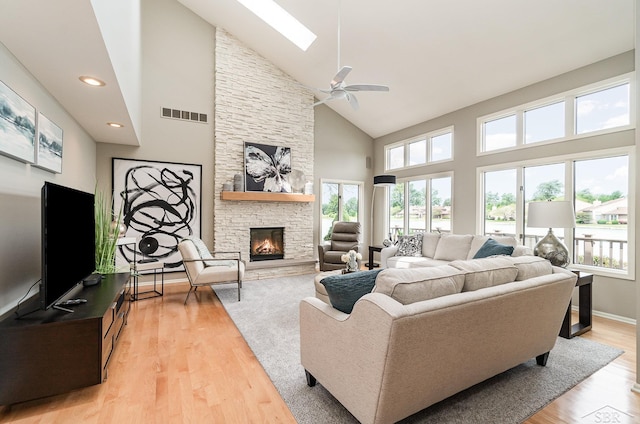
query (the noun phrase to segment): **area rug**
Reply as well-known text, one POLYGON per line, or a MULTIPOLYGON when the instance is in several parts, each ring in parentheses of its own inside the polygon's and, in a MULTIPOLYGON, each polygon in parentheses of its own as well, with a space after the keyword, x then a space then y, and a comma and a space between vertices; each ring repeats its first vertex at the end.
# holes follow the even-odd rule
MULTIPOLYGON (((320 383, 312 388, 307 386, 303 368, 300 364, 299 345, 299 302, 302 298, 314 295, 313 275, 305 275, 243 282, 242 301, 237 301, 237 285, 214 285, 214 290, 296 419, 300 424, 333 423, 354 423, 358 422, 320 383)), ((621 350, 577 337, 569 340, 559 337, 551 353, 546 367, 537 366, 534 359, 468 389, 405 419, 401 423, 520 423, 584 379, 623 353, 621 350)))

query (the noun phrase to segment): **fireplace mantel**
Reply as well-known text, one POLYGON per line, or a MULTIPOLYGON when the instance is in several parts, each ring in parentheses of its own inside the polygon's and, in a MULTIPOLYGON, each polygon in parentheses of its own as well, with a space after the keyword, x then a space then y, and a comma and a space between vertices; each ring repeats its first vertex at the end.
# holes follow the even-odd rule
POLYGON ((315 202, 315 195, 309 195, 294 193, 255 192, 247 192, 221 191, 220 196, 221 200, 250 201, 277 202, 315 202))

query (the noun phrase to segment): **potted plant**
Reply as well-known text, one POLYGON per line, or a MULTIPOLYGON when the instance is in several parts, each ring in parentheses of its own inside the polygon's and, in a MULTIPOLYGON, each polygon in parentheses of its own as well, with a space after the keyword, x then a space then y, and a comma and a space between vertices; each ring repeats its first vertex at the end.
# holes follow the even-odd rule
POLYGON ((115 255, 118 237, 121 235, 122 217, 121 209, 116 216, 112 211, 113 200, 107 202, 106 197, 103 193, 96 191, 95 200, 95 253, 96 271, 102 275, 116 272, 115 255))

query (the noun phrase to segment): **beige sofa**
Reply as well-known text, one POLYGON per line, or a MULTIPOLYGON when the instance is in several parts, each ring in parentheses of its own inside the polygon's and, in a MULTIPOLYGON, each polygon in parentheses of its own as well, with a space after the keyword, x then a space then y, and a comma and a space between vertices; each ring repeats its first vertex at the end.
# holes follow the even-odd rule
POLYGON ((547 261, 532 256, 527 258, 506 257, 457 261, 445 266, 411 269, 385 269, 377 275, 374 290, 356 301, 350 314, 343 313, 317 298, 311 297, 303 299, 300 304, 301 362, 307 374, 307 383, 312 387, 318 381, 362 423, 394 423, 454 394, 535 357, 540 365, 544 365, 557 338, 576 280, 575 274, 564 269, 551 266, 547 261))
POLYGON ((490 237, 498 243, 514 247, 512 256, 533 255, 532 249, 519 244, 514 237, 508 236, 466 235, 431 233, 423 233, 421 237, 421 253, 417 256, 398 256, 398 245, 383 248, 380 253, 381 259, 381 268, 409 268, 444 265, 454 260, 472 259, 490 237))

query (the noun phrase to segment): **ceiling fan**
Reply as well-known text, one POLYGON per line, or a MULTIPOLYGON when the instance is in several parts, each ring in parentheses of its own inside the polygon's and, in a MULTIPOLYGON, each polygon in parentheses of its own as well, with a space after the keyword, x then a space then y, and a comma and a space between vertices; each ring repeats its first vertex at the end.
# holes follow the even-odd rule
POLYGON ((385 85, 371 84, 358 84, 348 85, 345 81, 346 76, 351 72, 352 67, 343 65, 340 69, 340 42, 341 26, 340 7, 339 5, 338 22, 338 66, 339 70, 330 83, 330 89, 322 89, 318 88, 317 90, 323 93, 329 94, 329 97, 314 103, 313 107, 335 99, 346 99, 355 111, 359 109, 359 104, 357 99, 353 92, 360 91, 370 91, 389 92, 389 87, 385 85))

